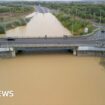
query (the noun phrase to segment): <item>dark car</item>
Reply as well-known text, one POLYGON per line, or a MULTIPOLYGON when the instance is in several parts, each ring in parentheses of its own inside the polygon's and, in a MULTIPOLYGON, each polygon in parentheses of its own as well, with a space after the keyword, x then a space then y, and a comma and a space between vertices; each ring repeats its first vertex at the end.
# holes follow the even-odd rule
POLYGON ((62 36, 65 38, 68 38, 68 36, 66 35, 62 36))
POLYGON ((10 37, 8 37, 7 40, 10 41, 15 41, 15 39, 10 37))
POLYGON ((105 30, 101 30, 101 33, 105 33, 105 30))

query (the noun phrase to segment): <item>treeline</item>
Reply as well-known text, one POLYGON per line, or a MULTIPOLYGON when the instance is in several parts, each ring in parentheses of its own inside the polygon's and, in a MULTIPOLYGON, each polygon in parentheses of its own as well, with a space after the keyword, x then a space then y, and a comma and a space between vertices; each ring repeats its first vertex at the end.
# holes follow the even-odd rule
POLYGON ((18 6, 14 5, 10 5, 8 6, 0 6, 0 13, 10 13, 8 12, 15 13, 20 13, 33 11, 35 9, 31 6, 17 5, 18 6))
POLYGON ((85 28, 88 28, 88 33, 92 32, 94 28, 92 24, 93 23, 91 23, 88 21, 78 18, 74 16, 70 16, 69 14, 59 13, 61 14, 55 14, 55 15, 60 21, 64 26, 65 27, 70 30, 73 35, 83 35, 87 33, 84 32, 85 28))
POLYGON ((87 3, 89 4, 77 3, 49 3, 43 2, 42 5, 47 6, 49 8, 64 12, 65 13, 80 17, 81 18, 86 19, 90 19, 96 22, 100 22, 105 23, 105 4, 91 4, 87 3))

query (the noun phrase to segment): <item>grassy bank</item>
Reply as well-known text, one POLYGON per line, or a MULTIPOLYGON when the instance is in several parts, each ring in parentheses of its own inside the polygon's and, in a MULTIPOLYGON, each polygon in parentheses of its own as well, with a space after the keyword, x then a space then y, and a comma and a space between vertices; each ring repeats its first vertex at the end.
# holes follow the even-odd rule
POLYGON ((5 34, 5 28, 3 24, 0 24, 0 34, 5 34))
POLYGON ((105 58, 101 58, 100 64, 105 68, 105 58))
POLYGON ((93 22, 98 23, 105 24, 105 4, 97 4, 83 3, 77 2, 73 3, 72 1, 72 3, 66 2, 68 3, 56 2, 52 2, 52 3, 50 2, 46 3, 48 2, 43 2, 41 5, 45 6, 57 12, 54 13, 56 16, 66 28, 67 28, 75 35, 83 35, 84 33, 84 29, 86 26, 89 30, 88 33, 92 32, 94 28, 92 21, 93 22), (101 15, 101 19, 100 17, 101 15))
POLYGON ((64 3, 59 3, 61 2, 57 3, 59 2, 52 3, 48 2, 47 4, 47 2, 43 2, 42 5, 47 7, 51 9, 57 10, 65 13, 68 14, 72 15, 77 16, 84 19, 89 19, 91 20, 99 23, 101 21, 103 23, 105 23, 105 3, 101 4, 95 3, 97 4, 93 3, 89 4, 91 3, 74 2, 73 4, 73 2, 69 3, 70 2, 64 3), (101 18, 100 20, 100 16, 101 14, 101 18))
POLYGON ((31 18, 25 19, 27 18, 22 17, 24 18, 18 18, 15 20, 8 21, 1 23, 0 24, 0 34, 5 34, 7 30, 15 28, 19 26, 23 26, 27 24, 31 18))
POLYGON ((88 33, 92 32, 94 28, 92 24, 88 21, 74 16, 70 16, 68 13, 68 15, 64 13, 57 13, 59 14, 55 14, 55 15, 64 26, 65 27, 72 32, 73 35, 77 36, 78 35, 83 35, 87 33, 84 32, 85 28, 88 28, 88 33))
POLYGON ((10 29, 15 28, 19 26, 23 26, 27 24, 29 22, 30 18, 28 19, 25 18, 25 16, 33 12, 34 11, 34 7, 30 5, 21 5, 21 3, 17 4, 18 3, 11 4, 7 4, 3 3, 5 4, 0 5, 0 34, 5 34, 6 31, 10 29))

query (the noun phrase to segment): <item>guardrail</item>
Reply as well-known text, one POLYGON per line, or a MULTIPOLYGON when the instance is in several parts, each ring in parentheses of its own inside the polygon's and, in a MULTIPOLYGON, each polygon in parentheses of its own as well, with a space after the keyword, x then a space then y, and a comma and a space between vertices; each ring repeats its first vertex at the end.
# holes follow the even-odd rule
POLYGON ((11 48, 9 47, 18 48, 25 48, 23 47, 28 48, 32 48, 30 47, 37 48, 73 48, 81 46, 91 46, 96 47, 96 44, 4 44, 6 45, 1 45, 0 48, 11 48))
POLYGON ((101 29, 99 28, 97 28, 90 33, 79 36, 72 36, 76 38, 86 37, 88 36, 88 37, 93 35, 101 29))
MULTIPOLYGON (((65 35, 62 37, 46 37, 46 34, 45 37, 35 37, 23 36, 20 37, 16 36, 12 36, 12 38, 65 38, 65 36, 67 36, 69 38, 80 38, 87 37, 88 35, 88 37, 93 35, 101 29, 99 28, 97 28, 90 33, 79 36, 72 36, 65 35)), ((8 37, 4 35, 0 35, 0 38, 8 38, 8 37)))

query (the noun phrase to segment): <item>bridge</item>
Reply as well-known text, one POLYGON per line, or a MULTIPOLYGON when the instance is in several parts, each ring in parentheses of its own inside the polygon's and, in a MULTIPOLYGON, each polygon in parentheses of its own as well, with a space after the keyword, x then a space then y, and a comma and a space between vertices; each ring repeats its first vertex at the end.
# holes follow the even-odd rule
MULTIPOLYGON (((100 48, 100 52, 102 48, 102 53, 103 51, 105 52, 103 49, 105 49, 105 39, 103 38, 95 39, 89 38, 92 37, 92 36, 82 36, 84 37, 69 37, 53 38, 46 38, 48 37, 40 38, 0 38, 0 46, 1 50, 3 48, 8 48, 8 51, 4 50, 4 52, 11 52, 12 56, 15 56, 15 53, 19 51, 23 51, 27 49, 31 49, 42 48, 46 49, 50 48, 54 48, 59 49, 57 48, 72 50, 74 55, 76 55, 79 47, 90 47, 94 48, 90 50, 93 51, 93 49, 96 49, 98 48, 98 53, 100 48)), ((87 49, 86 52, 88 52, 87 49)), ((96 53, 97 50, 95 50, 96 53)), ((93 36, 94 37, 94 34, 93 36)))

